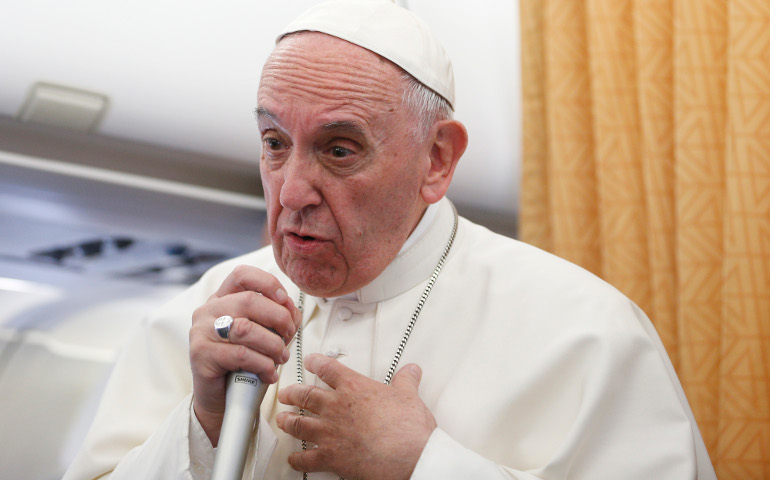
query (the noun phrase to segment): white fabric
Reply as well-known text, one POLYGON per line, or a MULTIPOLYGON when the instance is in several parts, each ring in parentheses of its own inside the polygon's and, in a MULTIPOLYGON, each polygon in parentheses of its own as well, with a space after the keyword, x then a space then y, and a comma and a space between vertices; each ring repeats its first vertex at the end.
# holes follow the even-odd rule
POLYGON ((409 236, 400 250, 399 254, 406 252, 408 250, 419 240, 432 224, 439 210, 439 204, 429 204, 417 225, 409 236))
MULTIPOLYGON (((613 288, 582 269, 525 244, 501 237, 461 218, 455 244, 410 339, 400 365, 415 362, 424 370, 419 394, 435 415, 439 427, 432 435, 413 473, 412 480, 445 479, 603 479, 716 479, 689 407, 661 344, 644 313, 613 288)), ((205 478, 210 447, 189 412, 191 386, 186 338, 192 310, 203 302, 237 263, 256 264, 276 275, 296 301, 299 292, 278 269, 268 248, 216 267, 146 323, 127 346, 117 366, 84 448, 65 480, 95 478, 121 464, 112 478, 205 478), (190 462, 189 451, 199 457, 190 462)), ((304 316, 304 353, 325 352, 353 369, 382 381, 406 324, 448 238, 452 223, 451 205, 444 199, 434 222, 411 248, 401 254, 376 280, 356 293, 357 300, 307 298, 304 316)), ((275 401, 276 386, 270 388, 261 407, 261 427, 246 469, 255 479, 300 479, 285 461, 288 453, 299 449, 299 443, 275 427, 275 415, 286 407, 275 401)), ((278 388, 295 383, 295 357, 281 369, 278 388)), ((311 474, 310 479, 338 478, 329 474, 311 474)), ((318 381, 306 372, 306 383, 318 381)))
POLYGON ((290 33, 301 31, 313 31, 325 33, 342 39, 376 53, 398 65, 422 83, 446 99, 453 108, 455 104, 455 90, 452 64, 442 45, 424 22, 412 13, 388 0, 331 0, 312 7, 284 28, 277 40, 290 33))

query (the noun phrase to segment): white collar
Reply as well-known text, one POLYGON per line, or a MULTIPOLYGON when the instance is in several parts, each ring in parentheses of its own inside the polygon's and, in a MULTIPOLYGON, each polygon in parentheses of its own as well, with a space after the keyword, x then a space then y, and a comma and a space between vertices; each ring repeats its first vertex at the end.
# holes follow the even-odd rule
POLYGON ((440 208, 439 203, 429 204, 417 225, 407 239, 400 250, 399 255, 407 251, 421 238, 423 234, 432 224, 438 213, 440 208))

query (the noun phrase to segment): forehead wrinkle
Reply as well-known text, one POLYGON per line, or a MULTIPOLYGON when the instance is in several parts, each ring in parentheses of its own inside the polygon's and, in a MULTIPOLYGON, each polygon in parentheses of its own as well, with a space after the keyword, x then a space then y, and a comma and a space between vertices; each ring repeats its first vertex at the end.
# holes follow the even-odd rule
POLYGON ((263 76, 263 85, 268 85, 267 89, 283 90, 290 94, 307 96, 310 101, 321 98, 341 101, 345 103, 362 102, 375 104, 380 103, 387 103, 398 100, 399 96, 386 88, 382 88, 382 83, 373 79, 365 80, 356 75, 340 75, 336 81, 331 80, 315 74, 311 71, 299 68, 266 71, 263 76))
POLYGON ((394 100, 383 94, 378 95, 370 89, 353 90, 349 88, 333 90, 325 85, 302 86, 297 82, 277 76, 281 81, 269 82, 269 86, 263 85, 260 90, 257 113, 264 112, 268 118, 279 126, 283 125, 281 116, 284 108, 296 104, 309 105, 315 112, 312 116, 329 118, 319 126, 326 131, 333 129, 344 129, 367 137, 365 125, 373 125, 387 120, 400 105, 400 99, 394 100), (276 112, 266 109, 261 102, 268 99, 279 107, 276 112))
MULTIPOLYGON (((393 81, 400 78, 398 68, 372 52, 337 39, 337 48, 326 48, 320 54, 312 49, 318 45, 311 44, 308 48, 303 48, 301 39, 296 39, 301 41, 282 41, 273 53, 263 69, 261 83, 271 88, 282 88, 308 95, 312 98, 341 99, 370 102, 388 102, 401 101, 400 83, 393 81)), ((322 43, 330 37, 324 35, 319 39, 322 43)))

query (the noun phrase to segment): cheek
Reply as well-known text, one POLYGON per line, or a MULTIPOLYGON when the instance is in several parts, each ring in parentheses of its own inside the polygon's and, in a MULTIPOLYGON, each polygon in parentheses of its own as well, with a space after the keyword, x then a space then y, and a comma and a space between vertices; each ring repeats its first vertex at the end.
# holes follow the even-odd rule
POLYGON ((414 195, 401 185, 393 185, 387 186, 380 183, 364 194, 352 199, 352 205, 349 211, 353 213, 353 217, 346 222, 348 239, 355 245, 357 254, 364 257, 378 257, 382 255, 390 256, 395 245, 407 237, 411 213, 414 208, 414 195))
POLYGON ((263 192, 263 196, 267 205, 268 212, 273 208, 280 207, 280 192, 282 180, 275 172, 265 172, 264 169, 260 169, 263 192))
POLYGON ((264 196, 268 202, 273 193, 280 191, 280 178, 277 172, 267 170, 264 166, 264 162, 260 161, 260 176, 264 193, 264 196))
POLYGON ((263 191, 263 195, 266 205, 266 228, 272 244, 276 247, 278 240, 275 235, 277 230, 277 224, 281 209, 278 193, 280 192, 280 183, 276 181, 274 176, 261 170, 261 174, 263 191))

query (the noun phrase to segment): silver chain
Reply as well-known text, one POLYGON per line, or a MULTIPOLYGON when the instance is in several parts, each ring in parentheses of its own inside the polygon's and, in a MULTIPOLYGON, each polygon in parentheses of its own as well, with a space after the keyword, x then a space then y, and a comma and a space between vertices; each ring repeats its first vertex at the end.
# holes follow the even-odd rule
MULTIPOLYGON (((421 296, 408 324, 391 363, 383 383, 389 385, 394 375, 409 338, 424 305, 442 269, 454 242, 458 227, 458 214, 454 205, 450 202, 453 210, 454 220, 453 228, 448 241, 436 266, 421 296)), ((301 325, 295 336, 296 350, 296 361, 297 379, 299 385, 303 384, 302 348, 302 329, 301 325)), ((298 303, 298 308, 300 312, 304 312, 304 300, 305 296, 304 292, 300 292, 298 303)), ((302 451, 307 451, 307 441, 301 440, 302 451)), ((299 415, 304 417, 305 413, 304 409, 299 409, 299 415)), ((308 480, 307 473, 303 471, 303 480, 308 480)))

